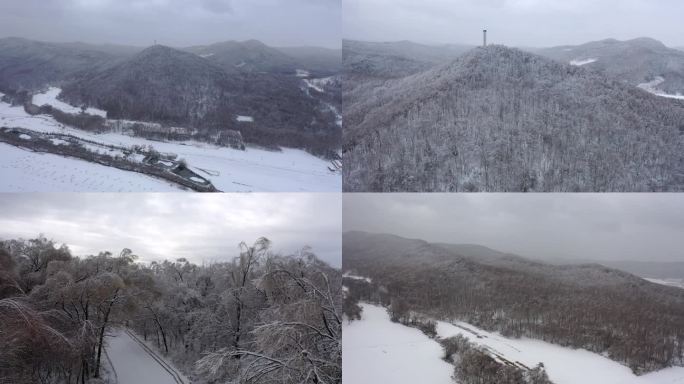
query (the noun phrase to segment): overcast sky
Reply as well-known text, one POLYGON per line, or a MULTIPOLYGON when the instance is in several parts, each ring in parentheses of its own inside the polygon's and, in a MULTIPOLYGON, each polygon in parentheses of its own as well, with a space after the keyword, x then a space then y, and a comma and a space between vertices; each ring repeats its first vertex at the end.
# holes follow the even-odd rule
POLYGON ((144 261, 185 258, 197 263, 225 260, 230 260, 238 254, 238 243, 243 240, 250 244, 262 235, 273 241, 273 250, 287 255, 308 245, 322 259, 337 267, 341 266, 341 194, 276 193, 270 194, 100 194, 0 194, 0 239, 35 238, 41 233, 59 243, 66 243, 75 255, 88 255, 106 251, 117 253, 125 247, 131 249, 144 261))
POLYGON ((372 41, 386 41, 409 40, 426 43, 449 43, 480 44, 482 40, 482 29, 488 29, 490 42, 514 46, 539 47, 561 45, 573 45, 607 38, 628 39, 645 36, 655 38, 671 46, 684 46, 684 1, 678 0, 419 0, 343 0, 343 36, 347 38, 372 41))
POLYGON ((345 231, 360 230, 378 233, 387 233, 435 242, 480 244, 501 251, 538 259, 569 258, 593 260, 684 261, 684 194, 344 194, 343 227, 345 231))
POLYGON ((14 36, 47 41, 80 41, 92 43, 108 43, 144 46, 152 45, 155 40, 162 44, 173 46, 201 45, 229 40, 257 39, 273 46, 296 46, 309 45, 339 48, 341 44, 341 0, 0 0, 0 37, 14 36))

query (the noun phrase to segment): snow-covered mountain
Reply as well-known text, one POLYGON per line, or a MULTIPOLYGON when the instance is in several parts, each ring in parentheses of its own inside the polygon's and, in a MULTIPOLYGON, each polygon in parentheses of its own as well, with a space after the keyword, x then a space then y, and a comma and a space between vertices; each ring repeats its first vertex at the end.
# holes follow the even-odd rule
POLYGON ((646 84, 660 77, 664 80, 657 84, 657 90, 667 94, 684 94, 684 52, 665 46, 662 42, 649 38, 638 38, 633 40, 622 41, 611 39, 597 41, 575 46, 562 46, 535 50, 538 54, 564 62, 582 65, 590 69, 604 73, 633 85, 646 84))
POLYGON ((409 76, 381 81, 358 81, 353 88, 345 86, 344 103, 345 119, 344 142, 344 190, 352 191, 675 191, 684 189, 684 174, 680 171, 684 160, 684 138, 681 134, 684 117, 684 102, 659 97, 584 66, 576 66, 503 46, 489 46, 474 49, 452 61, 409 76))

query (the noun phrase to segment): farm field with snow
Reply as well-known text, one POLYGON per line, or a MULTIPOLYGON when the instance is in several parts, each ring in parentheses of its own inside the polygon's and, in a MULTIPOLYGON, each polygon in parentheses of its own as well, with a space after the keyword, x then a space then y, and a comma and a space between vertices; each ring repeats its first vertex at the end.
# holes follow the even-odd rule
MULTIPOLYGON (((159 152, 176 154, 178 158, 186 160, 190 169, 210 180, 218 190, 226 192, 255 192, 290 191, 331 192, 340 191, 342 182, 340 173, 330 171, 331 163, 300 150, 284 148, 279 152, 250 147, 244 151, 197 142, 167 142, 155 141, 119 133, 96 134, 64 126, 49 116, 31 116, 21 107, 13 107, 7 103, 0 102, 0 126, 29 129, 36 132, 67 134, 99 143, 127 147, 136 145, 153 147, 159 152)), ((3 150, 3 156, 11 156, 12 163, 5 161, 5 167, 0 168, 0 176, 4 180, 11 180, 12 188, 7 181, 0 187, 0 191, 19 190, 29 191, 36 187, 43 191, 52 188, 56 191, 81 191, 98 185, 93 191, 114 191, 141 186, 140 191, 165 191, 169 189, 168 184, 153 178, 132 172, 113 169, 118 175, 115 183, 105 171, 98 180, 96 169, 109 168, 79 160, 63 159, 69 166, 64 167, 52 166, 50 172, 54 180, 67 180, 54 183, 45 180, 44 185, 35 185, 43 178, 24 174, 28 171, 34 174, 39 173, 50 157, 16 148, 25 155, 20 157, 16 151, 3 150), (78 168, 90 168, 88 180, 78 179, 79 184, 64 190, 64 183, 76 177, 71 170, 72 166, 78 168), (152 180, 142 184, 139 177, 152 180), (131 181, 125 181, 126 175, 130 175, 131 181), (85 164, 76 167, 76 162, 85 164), (17 179, 18 174, 25 175, 17 179), (14 169, 9 164, 19 167, 14 169)), ((59 88, 50 88, 46 93, 35 96, 34 102, 49 104, 59 109, 75 108, 56 100, 59 88)))
POLYGON ((52 154, 37 153, 21 149, 4 143, 0 143, 0 192, 52 192, 56 191, 65 192, 179 192, 184 190, 165 181, 138 173, 125 171, 81 160, 64 157, 52 154))
POLYGON ((343 357, 343 384, 373 384, 382 383, 405 384, 425 383, 436 384, 452 384, 453 366, 441 359, 443 353, 440 345, 417 329, 391 322, 387 312, 383 307, 362 303, 362 319, 350 323, 344 322, 342 335, 343 357))
MULTIPOLYGON (((437 342, 430 339, 418 330, 391 322, 385 308, 362 302, 362 319, 345 325, 343 336, 343 366, 345 383, 376 383, 381 382, 404 383, 426 382, 437 383, 455 383, 451 377, 453 367, 442 360, 442 350, 437 342)), ((494 358, 498 356, 513 362, 518 362, 531 367, 543 362, 550 379, 556 384, 669 384, 684 383, 684 367, 670 368, 640 376, 634 375, 629 368, 598 354, 584 350, 567 348, 537 340, 506 338, 498 334, 484 331, 463 322, 437 322, 438 337, 444 338, 461 335, 490 352, 494 358)))

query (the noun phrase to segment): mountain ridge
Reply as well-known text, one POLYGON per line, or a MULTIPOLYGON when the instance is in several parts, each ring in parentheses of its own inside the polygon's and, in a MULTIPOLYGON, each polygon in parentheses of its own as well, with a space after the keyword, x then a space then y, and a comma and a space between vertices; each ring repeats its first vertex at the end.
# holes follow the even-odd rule
POLYGON ((347 165, 344 170, 344 191, 620 191, 681 190, 684 186, 684 175, 674 172, 683 162, 684 143, 680 131, 684 131, 684 102, 659 97, 597 72, 505 46, 493 45, 474 49, 452 61, 409 76, 389 80, 343 97, 345 112, 344 154, 347 165), (660 156, 666 153, 670 154, 664 162, 669 170, 657 169, 629 160, 645 156, 660 156), (591 164, 601 164, 608 158, 613 158, 615 170, 591 169, 591 164), (624 147, 599 144, 604 135, 624 142, 624 147), (638 153, 625 150, 637 143, 641 147, 638 153), (581 163, 573 164, 553 157, 576 159, 581 163), (507 162, 499 164, 497 157, 507 158, 507 162), (663 183, 652 184, 659 177, 663 183))

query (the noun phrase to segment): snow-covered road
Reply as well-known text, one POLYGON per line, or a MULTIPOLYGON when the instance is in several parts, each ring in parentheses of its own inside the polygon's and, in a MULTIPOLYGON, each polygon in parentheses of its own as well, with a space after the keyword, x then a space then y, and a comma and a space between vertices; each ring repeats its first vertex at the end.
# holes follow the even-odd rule
POLYGON ((106 350, 118 378, 118 384, 136 384, 140 383, 151 384, 187 384, 190 382, 181 375, 175 377, 169 371, 169 363, 157 356, 153 356, 154 352, 150 352, 130 335, 126 331, 118 331, 115 335, 108 340, 106 350), (166 369, 158 360, 167 365, 166 369))

